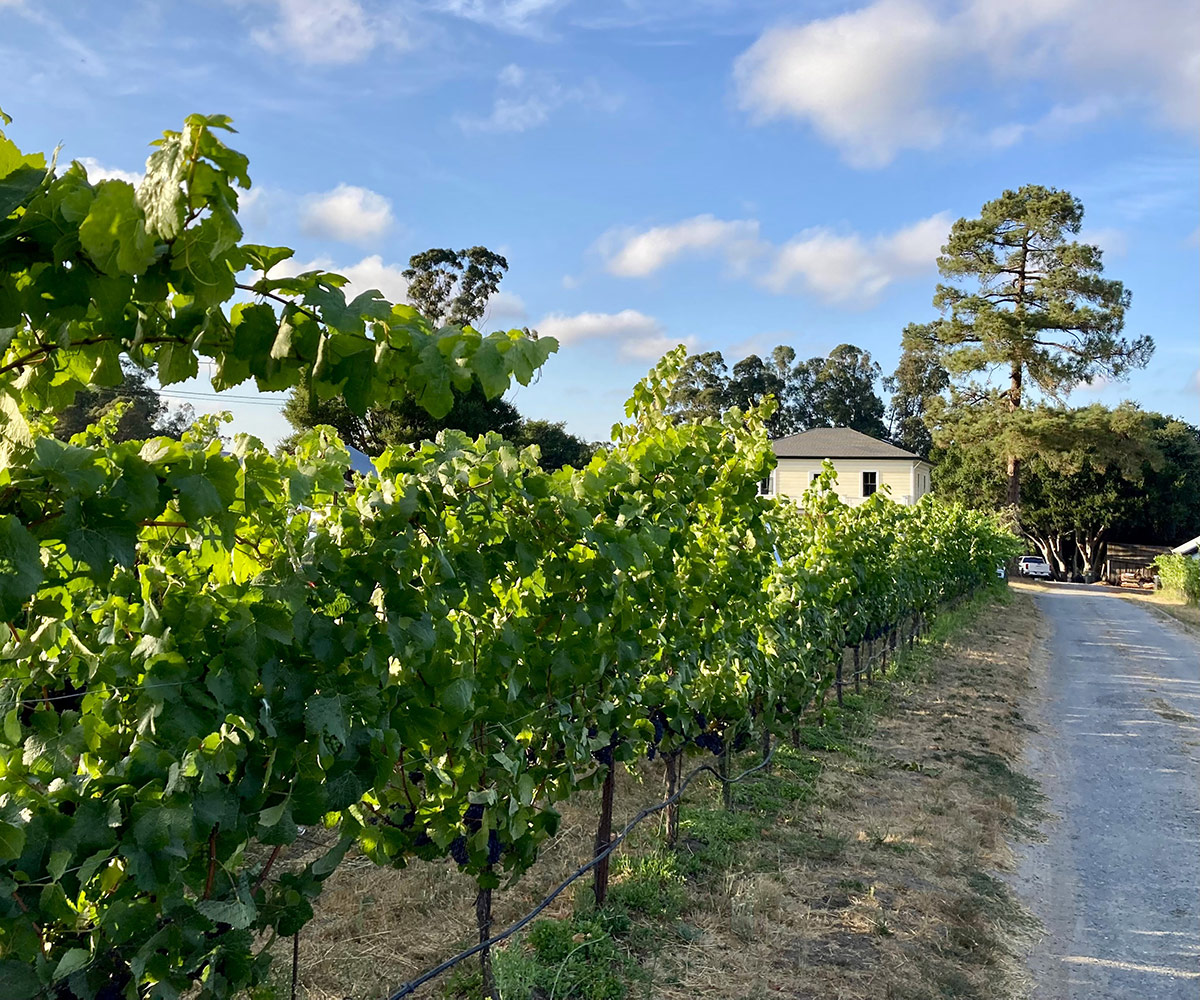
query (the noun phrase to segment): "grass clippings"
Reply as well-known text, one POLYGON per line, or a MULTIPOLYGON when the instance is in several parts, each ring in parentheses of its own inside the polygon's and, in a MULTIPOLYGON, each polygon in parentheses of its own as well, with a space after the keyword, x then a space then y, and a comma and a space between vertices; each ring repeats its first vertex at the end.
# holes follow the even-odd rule
MULTIPOLYGON (((798 746, 777 746, 772 771, 734 787, 732 813, 722 809, 719 787, 692 785, 684 802, 677 848, 664 849, 654 820, 641 825, 613 859, 611 895, 604 911, 593 912, 586 878, 558 898, 532 926, 493 952, 500 1000, 682 1000, 686 998, 828 1000, 1015 997, 1023 994, 1021 944, 1033 925, 998 875, 1012 864, 1008 838, 1032 834, 1041 799, 1034 784, 1013 769, 1028 727, 1019 710, 1041 624, 1028 594, 1006 591, 939 618, 934 631, 884 682, 823 711, 797 729, 798 746)), ((415 864, 402 871, 382 871, 350 857, 328 882, 301 937, 300 996, 306 1000, 375 1000, 474 941, 474 884, 451 863, 415 864)), ((563 827, 535 868, 517 886, 495 894, 495 928, 523 915, 551 887, 590 855, 598 803, 591 792, 563 806, 563 827)), ((662 764, 644 762, 618 775, 615 822, 662 798, 662 764)), ((469 962, 416 995, 427 998, 481 998, 477 966, 469 962)), ((278 945, 280 982, 290 979, 290 947, 278 945)), ((754 754, 744 754, 736 769, 754 765, 754 754)))

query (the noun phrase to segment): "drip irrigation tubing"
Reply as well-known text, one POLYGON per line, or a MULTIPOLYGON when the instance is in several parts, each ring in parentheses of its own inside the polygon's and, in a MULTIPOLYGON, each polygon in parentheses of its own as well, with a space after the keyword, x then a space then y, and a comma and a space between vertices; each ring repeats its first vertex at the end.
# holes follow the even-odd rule
POLYGON ((562 881, 536 906, 522 918, 489 939, 461 952, 411 981, 403 984, 388 996, 386 1000, 400 1000, 409 996, 419 988, 469 958, 517 933, 549 906, 564 890, 609 856, 638 824, 679 800, 691 782, 701 773, 708 772, 725 785, 733 785, 768 767, 774 757, 774 745, 762 762, 732 778, 723 777, 712 765, 704 764, 697 767, 682 780, 678 789, 669 797, 640 811, 610 842, 608 846, 562 881))

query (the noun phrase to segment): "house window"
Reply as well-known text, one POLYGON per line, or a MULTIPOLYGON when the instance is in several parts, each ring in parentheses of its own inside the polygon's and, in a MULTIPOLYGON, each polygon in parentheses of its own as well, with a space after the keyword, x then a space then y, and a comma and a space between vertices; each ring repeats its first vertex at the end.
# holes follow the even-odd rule
POLYGON ((770 496, 773 494, 772 483, 772 477, 769 476, 759 481, 758 486, 758 494, 764 496, 770 496))
POLYGON ((821 474, 821 471, 809 471, 809 484, 810 486, 817 481, 821 474))
POLYGON ((862 496, 865 498, 871 496, 877 491, 878 485, 877 472, 873 471, 866 471, 862 473, 862 496))

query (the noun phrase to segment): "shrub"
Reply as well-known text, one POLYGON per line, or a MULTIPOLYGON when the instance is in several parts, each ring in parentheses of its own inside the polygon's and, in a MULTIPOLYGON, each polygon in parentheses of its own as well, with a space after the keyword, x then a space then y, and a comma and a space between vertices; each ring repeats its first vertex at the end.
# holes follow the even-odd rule
POLYGON ((1200 559, 1177 554, 1168 554, 1156 558, 1155 565, 1158 571, 1163 589, 1168 592, 1176 594, 1191 604, 1200 604, 1200 559))

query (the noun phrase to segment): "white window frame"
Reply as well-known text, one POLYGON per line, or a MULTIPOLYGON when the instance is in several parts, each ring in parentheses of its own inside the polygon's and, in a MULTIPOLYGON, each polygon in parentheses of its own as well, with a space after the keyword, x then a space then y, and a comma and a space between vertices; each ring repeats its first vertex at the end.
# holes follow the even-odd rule
POLYGON ((865 493, 865 476, 869 474, 875 476, 875 487, 873 493, 879 491, 880 487, 879 473, 878 470, 862 470, 860 474, 860 495, 865 501, 871 494, 865 493))
POLYGON ((810 470, 808 484, 811 487, 817 480, 820 477, 822 470, 810 470))
POLYGON ((776 482, 776 478, 778 467, 769 473, 765 480, 759 480, 757 485, 758 489, 758 495, 770 497, 777 495, 776 482), (761 488, 764 481, 768 484, 765 491, 761 488))

